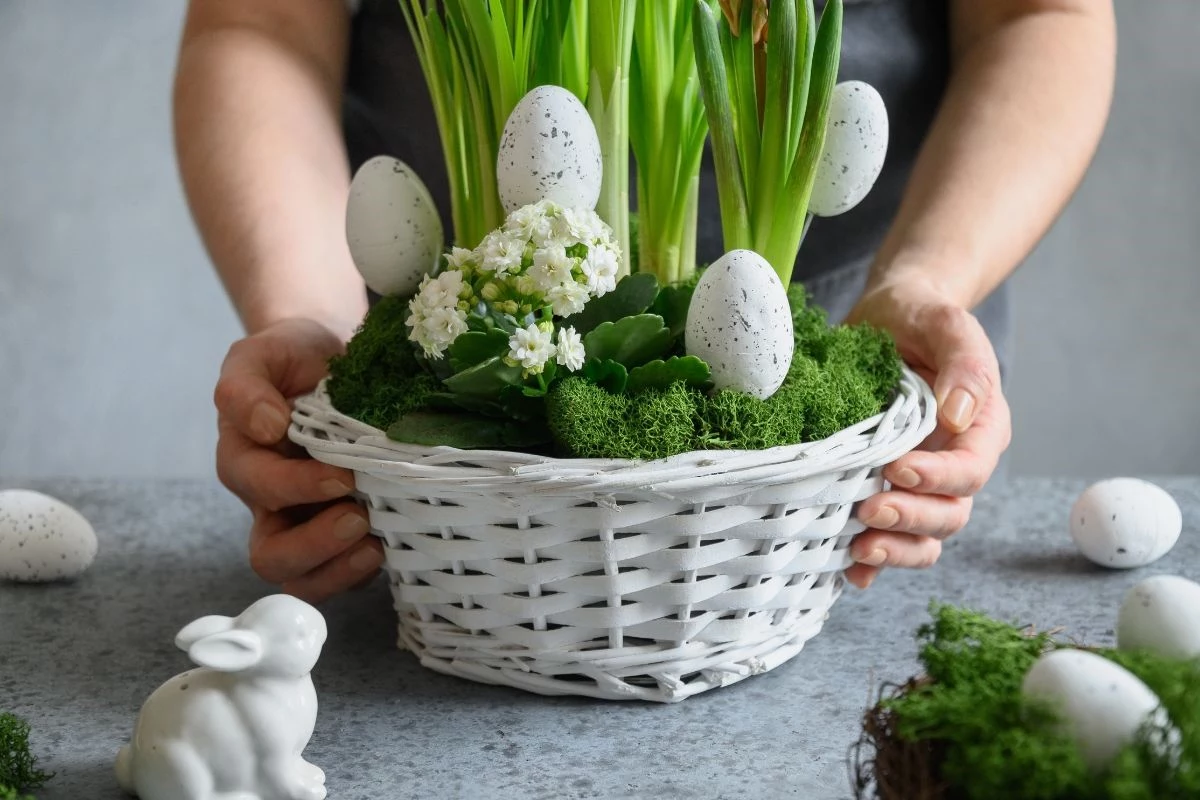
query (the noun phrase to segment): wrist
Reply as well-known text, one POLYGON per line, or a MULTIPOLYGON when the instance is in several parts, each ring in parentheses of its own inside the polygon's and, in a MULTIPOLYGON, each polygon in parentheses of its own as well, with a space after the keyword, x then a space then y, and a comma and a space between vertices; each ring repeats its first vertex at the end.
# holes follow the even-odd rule
POLYGON ((953 259, 941 254, 919 253, 907 253, 877 260, 871 268, 863 294, 884 293, 926 298, 930 302, 950 305, 969 310, 982 300, 984 295, 982 283, 966 258, 953 259))
POLYGON ((258 300, 252 297, 238 307, 238 312, 247 334, 252 335, 286 320, 307 319, 317 323, 334 333, 341 341, 348 341, 361 324, 368 307, 368 302, 365 287, 348 287, 324 296, 302 298, 279 296, 268 291, 260 294, 258 300))

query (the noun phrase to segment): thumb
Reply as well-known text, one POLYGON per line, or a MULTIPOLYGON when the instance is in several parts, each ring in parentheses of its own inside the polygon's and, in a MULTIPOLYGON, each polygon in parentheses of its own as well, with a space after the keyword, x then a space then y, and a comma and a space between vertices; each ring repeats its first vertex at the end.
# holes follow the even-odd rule
POLYGON ((936 309, 931 324, 924 325, 924 332, 936 375, 934 390, 938 405, 940 420, 953 432, 960 433, 971 427, 977 415, 1000 385, 999 365, 994 349, 985 331, 974 315, 964 309, 953 306, 943 306, 936 309))

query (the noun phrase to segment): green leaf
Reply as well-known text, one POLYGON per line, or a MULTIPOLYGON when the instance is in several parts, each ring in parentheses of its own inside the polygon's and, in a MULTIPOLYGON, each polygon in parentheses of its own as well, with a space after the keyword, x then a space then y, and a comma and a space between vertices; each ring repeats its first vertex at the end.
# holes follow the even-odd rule
POLYGON ((694 290, 694 284, 687 283, 665 286, 661 290, 650 308, 650 312, 663 318, 674 339, 682 335, 685 329, 688 311, 694 290))
POLYGON ((466 411, 487 416, 503 418, 510 416, 502 404, 496 401, 464 395, 459 395, 448 392, 441 392, 430 395, 427 408, 449 411, 466 411))
POLYGON ((509 351, 509 336, 502 331, 495 328, 491 328, 483 332, 470 331, 457 337, 449 349, 450 363, 455 372, 461 372, 494 357, 503 355, 509 351))
POLYGON ((544 422, 545 416, 544 394, 530 396, 525 393, 531 387, 523 386, 512 386, 501 391, 499 404, 502 411, 502 415, 519 420, 544 422))
POLYGON ((655 300, 659 290, 656 277, 649 273, 635 273, 620 280, 612 291, 587 303, 583 310, 562 320, 559 327, 573 327, 583 337, 602 323, 616 321, 623 318, 641 314, 647 310, 655 300))
POLYGON ((457 394, 488 398, 496 398, 505 387, 523 384, 521 366, 508 366, 498 355, 442 381, 450 391, 457 394))
POLYGON ((710 376, 710 368, 704 361, 695 356, 671 357, 666 360, 655 360, 634 369, 629 372, 626 390, 630 394, 647 389, 666 389, 676 382, 682 381, 692 386, 701 387, 708 381, 710 376))
POLYGON ((604 322, 589 333, 583 341, 588 358, 617 361, 627 368, 634 367, 663 356, 671 346, 672 340, 670 332, 665 326, 663 318, 652 313, 626 317, 615 322, 604 322))
POLYGON ((586 363, 578 374, 583 379, 613 394, 619 394, 623 392, 627 384, 628 372, 624 366, 616 361, 592 359, 586 363))
MULTIPOLYGON (((739 153, 739 142, 745 145, 757 140, 757 115, 745 107, 745 102, 739 104, 737 122, 743 126, 735 129, 734 107, 730 97, 730 84, 716 16, 706 0, 696 0, 693 31, 699 79, 709 124, 721 215, 724 246, 726 250, 750 246, 750 224, 747 193, 743 173, 750 153, 739 153)), ((739 84, 734 91, 743 91, 739 84)))
POLYGON ((463 449, 488 449, 528 447, 548 443, 551 438, 548 429, 542 426, 499 420, 473 414, 423 411, 408 413, 390 427, 387 433, 388 437, 395 441, 427 446, 445 446, 463 449))

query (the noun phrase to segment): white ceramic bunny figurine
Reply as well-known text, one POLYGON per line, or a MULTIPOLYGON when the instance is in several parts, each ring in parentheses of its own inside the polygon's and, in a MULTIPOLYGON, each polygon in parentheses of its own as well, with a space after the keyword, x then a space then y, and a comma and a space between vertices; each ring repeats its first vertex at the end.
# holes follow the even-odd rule
POLYGON ((150 695, 140 711, 131 742, 120 750, 116 762, 117 779, 124 790, 144 800, 323 800, 326 796, 324 772, 301 757, 315 727, 318 700, 310 675, 328 634, 324 618, 314 607, 294 597, 278 594, 257 601, 236 618, 206 615, 183 628, 174 641, 200 667, 175 676, 150 695))

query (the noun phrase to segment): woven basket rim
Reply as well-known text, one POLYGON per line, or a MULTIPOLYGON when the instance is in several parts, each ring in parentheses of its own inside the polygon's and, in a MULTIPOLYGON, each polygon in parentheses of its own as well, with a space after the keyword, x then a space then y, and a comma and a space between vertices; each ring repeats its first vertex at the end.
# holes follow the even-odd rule
POLYGON ((324 379, 312 393, 296 398, 289 437, 319 460, 358 471, 438 482, 453 480, 463 489, 538 488, 542 491, 613 491, 647 489, 661 493, 690 492, 733 483, 757 485, 832 471, 882 466, 918 446, 936 426, 936 400, 928 383, 905 365, 895 398, 885 411, 845 429, 823 440, 759 450, 698 450, 652 461, 563 458, 512 451, 465 450, 452 447, 412 445, 393 441, 382 431, 339 412, 332 406, 324 379))

